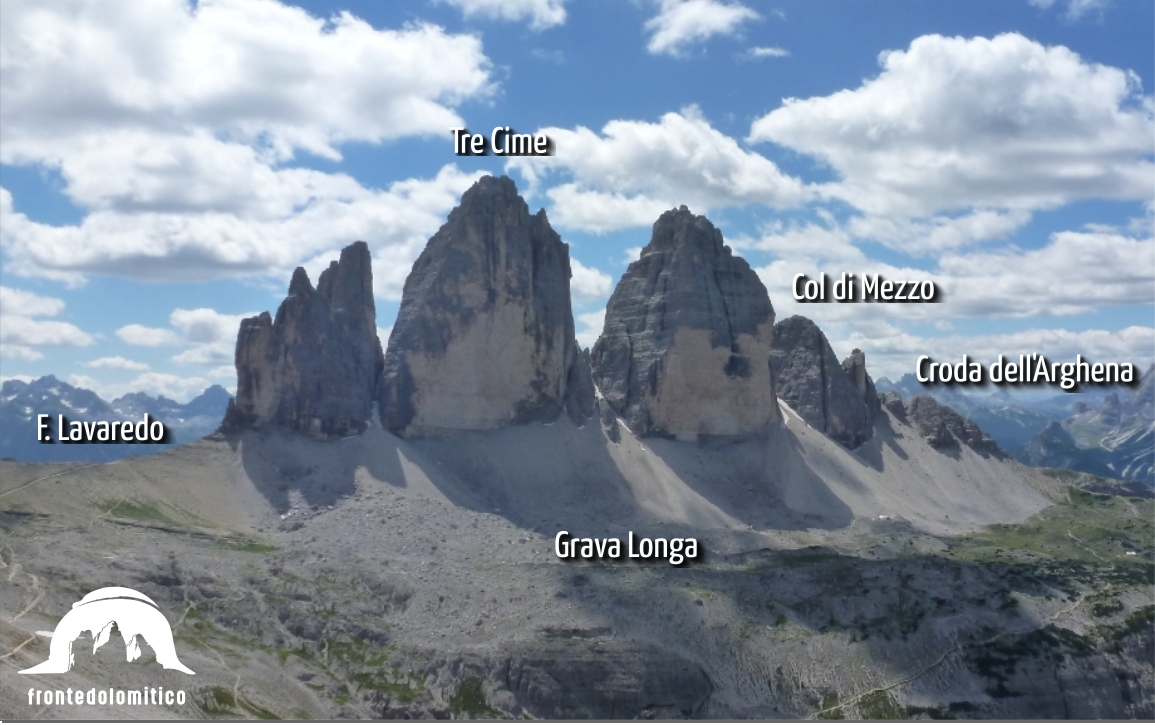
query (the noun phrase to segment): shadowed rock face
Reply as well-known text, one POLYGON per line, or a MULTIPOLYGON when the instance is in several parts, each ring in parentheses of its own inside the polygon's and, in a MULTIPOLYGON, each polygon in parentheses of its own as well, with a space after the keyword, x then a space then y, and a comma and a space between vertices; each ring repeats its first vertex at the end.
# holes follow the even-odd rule
POLYGON ((1001 448, 990 436, 971 420, 963 417, 948 406, 940 404, 931 396, 923 394, 916 396, 904 406, 907 417, 932 446, 938 449, 954 447, 961 443, 966 444, 978 452, 990 454, 998 458, 1006 458, 1007 454, 1001 448))
POLYGON ((870 438, 878 405, 873 383, 866 374, 864 354, 856 350, 843 365, 839 363, 825 336, 815 323, 803 316, 793 316, 775 324, 770 361, 778 395, 812 427, 825 433, 832 439, 849 448, 855 448, 870 438), (873 405, 868 404, 868 399, 875 401, 873 405))
POLYGON ((671 435, 686 439, 708 436, 738 436, 765 430, 780 420, 768 363, 775 314, 764 286, 748 264, 724 245, 721 233, 703 216, 695 216, 685 206, 665 213, 654 224, 652 239, 619 282, 607 306, 604 330, 592 352, 593 378, 608 403, 636 435, 671 435))
POLYGON ((371 416, 376 381, 382 367, 382 350, 377 336, 370 253, 366 242, 357 242, 342 250, 339 261, 331 262, 314 289, 303 267, 295 270, 287 296, 274 319, 266 312, 241 322, 236 349, 238 388, 236 400, 230 403, 222 428, 228 431, 272 425, 320 437, 336 437, 362 432, 371 416))
POLYGON ((587 366, 577 348, 570 300, 568 247, 552 229, 543 209, 533 216, 510 178, 483 177, 466 193, 443 227, 431 238, 406 281, 398 317, 390 337, 378 395, 382 420, 387 429, 406 437, 437 435, 466 430, 488 430, 526 423, 553 421, 566 407, 574 421, 582 421, 594 411, 594 394, 587 366))
POLYGON ((849 357, 842 361, 842 367, 855 389, 866 405, 872 422, 876 419, 881 409, 881 402, 872 379, 866 370, 865 355, 860 349, 855 348, 849 357))

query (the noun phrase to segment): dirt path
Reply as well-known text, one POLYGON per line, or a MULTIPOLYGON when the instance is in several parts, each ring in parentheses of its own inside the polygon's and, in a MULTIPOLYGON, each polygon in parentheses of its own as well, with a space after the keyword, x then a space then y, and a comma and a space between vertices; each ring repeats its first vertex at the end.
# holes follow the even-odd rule
POLYGON ((1006 637, 1014 635, 1021 635, 1040 630, 1052 624, 1061 617, 1067 615, 1082 603, 1086 595, 1081 595, 1076 602, 1046 618, 1044 623, 1030 629, 1004 632, 978 642, 957 643, 943 653, 935 660, 917 672, 911 675, 887 685, 866 691, 826 708, 809 713, 804 719, 816 719, 825 714, 857 702, 866 697, 873 694, 888 691, 916 680, 943 663, 948 657, 966 646, 982 646, 1006 637))
POLYGON ((103 463, 94 463, 77 467, 58 472, 32 480, 8 491, 0 492, 0 498, 15 493, 36 483, 56 477, 65 475, 77 471, 82 470, 100 465, 112 465, 103 463))

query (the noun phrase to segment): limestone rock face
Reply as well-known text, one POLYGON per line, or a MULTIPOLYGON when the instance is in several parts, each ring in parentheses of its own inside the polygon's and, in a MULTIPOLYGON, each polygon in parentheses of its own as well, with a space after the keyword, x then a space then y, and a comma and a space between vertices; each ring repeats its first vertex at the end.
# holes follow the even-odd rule
POLYGON ((384 360, 377 335, 370 252, 365 242, 357 242, 343 249, 339 259, 322 272, 315 290, 303 268, 296 268, 285 301, 281 304, 274 319, 267 312, 241 321, 235 356, 238 379, 237 396, 227 410, 223 427, 226 431, 274 425, 320 437, 343 436, 363 432, 372 413, 376 381, 384 360))
POLYGON ((938 402, 931 396, 923 394, 915 397, 905 405, 905 413, 911 422, 933 447, 940 449, 955 447, 962 443, 981 453, 985 453, 1000 458, 1006 458, 1007 454, 990 436, 971 420, 963 417, 949 407, 938 402))
POLYGON ((881 410, 881 402, 872 379, 866 370, 865 355, 860 349, 855 348, 849 357, 842 361, 842 367, 855 389, 866 405, 872 422, 878 415, 881 410))
POLYGON ((748 264, 724 245, 721 233, 703 216, 695 216, 684 206, 664 213, 654 225, 651 240, 625 273, 608 302, 603 332, 592 351, 593 378, 605 400, 636 435, 671 435, 687 440, 701 436, 741 436, 765 430, 781 420, 768 363, 775 315, 764 285, 748 264))
POLYGON ((815 323, 803 316, 793 316, 775 324, 770 363, 779 396, 812 427, 825 433, 832 439, 849 448, 855 448, 871 437, 877 402, 873 407, 867 404, 867 392, 876 402, 873 383, 865 373, 865 360, 860 351, 858 359, 853 355, 847 360, 849 371, 839 363, 825 336, 815 323), (855 386, 860 374, 862 387, 855 386))
POLYGON ((384 427, 404 437, 439 436, 457 431, 488 430, 526 423, 553 421, 565 408, 574 420, 585 420, 594 410, 594 389, 576 343, 570 297, 568 247, 552 229, 543 209, 533 216, 508 177, 483 177, 467 192, 417 260, 405 284, 399 313, 390 337, 379 390, 379 405, 384 427))

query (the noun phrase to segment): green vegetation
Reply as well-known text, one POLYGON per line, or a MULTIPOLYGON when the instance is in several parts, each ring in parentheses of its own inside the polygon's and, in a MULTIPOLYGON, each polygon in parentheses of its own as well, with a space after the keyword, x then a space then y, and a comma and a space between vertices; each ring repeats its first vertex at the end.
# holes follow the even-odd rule
POLYGON ((482 688, 483 682, 481 677, 470 677, 460 682, 455 692, 450 698, 449 703, 452 714, 459 719, 463 715, 472 719, 487 719, 494 718, 499 719, 504 717, 501 713, 490 707, 485 697, 482 688))
POLYGON ((278 720, 283 719, 271 711, 234 694, 233 689, 217 686, 209 688, 207 697, 204 702, 203 707, 208 714, 235 717, 239 714, 245 714, 259 720, 278 720))
POLYGON ((250 539, 240 538, 223 538, 217 540, 217 546, 231 550, 252 553, 270 553, 279 550, 276 546, 255 541, 250 539))
POLYGON ((819 707, 820 711, 816 719, 829 720, 844 720, 845 716, 841 707, 837 707, 839 700, 837 693, 831 693, 823 697, 819 707))
POLYGON ((159 503, 123 500, 116 501, 108 500, 96 504, 108 515, 116 517, 141 521, 151 521, 176 526, 183 525, 181 521, 162 512, 159 507, 159 503))
POLYGON ((868 720, 893 720, 904 719, 906 714, 904 709, 900 706, 888 691, 876 691, 863 696, 858 703, 858 707, 861 717, 868 720))

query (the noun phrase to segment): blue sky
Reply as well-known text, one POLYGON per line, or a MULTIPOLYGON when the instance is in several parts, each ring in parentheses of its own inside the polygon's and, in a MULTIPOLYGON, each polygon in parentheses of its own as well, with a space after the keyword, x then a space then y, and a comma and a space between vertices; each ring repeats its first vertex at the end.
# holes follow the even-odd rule
POLYGON ((1150 365, 1155 359, 1155 243, 1152 238, 1155 135, 1155 13, 1150 2, 1043 0, 984 2, 738 2, 734 0, 453 0, 401 3, 258 2, 32 3, 5 0, 0 18, 0 377, 26 379, 50 373, 110 398, 137 389, 186 401, 212 382, 235 388, 232 354, 239 318, 278 306, 294 266, 316 273, 347 243, 364 238, 373 250, 379 328, 388 332, 411 264, 466 188, 482 173, 511 174, 534 211, 542 206, 572 251, 574 305, 580 342, 593 344, 609 293, 663 210, 682 204, 708 216, 760 274, 780 318, 803 313, 820 323, 840 357, 860 347, 875 378, 910 373, 921 353, 946 361, 1033 353, 1150 365), (938 304, 801 304, 790 298, 793 275, 844 272, 936 281, 945 300, 938 304), (455 157, 449 129, 457 124, 484 133, 498 125, 552 136, 557 154, 547 158, 455 157))

